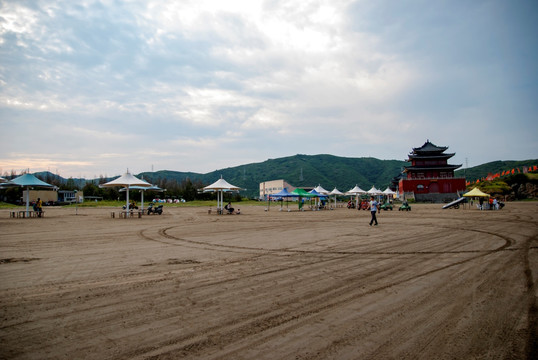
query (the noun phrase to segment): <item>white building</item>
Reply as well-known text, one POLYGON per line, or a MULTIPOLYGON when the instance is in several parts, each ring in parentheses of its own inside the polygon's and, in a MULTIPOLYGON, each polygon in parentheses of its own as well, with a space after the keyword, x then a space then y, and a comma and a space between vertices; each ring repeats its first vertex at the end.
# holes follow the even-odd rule
POLYGON ((259 198, 266 200, 268 195, 275 194, 281 191, 285 188, 291 193, 297 187, 292 186, 284 180, 280 179, 281 180, 276 180, 268 181, 260 183, 259 192, 259 198))

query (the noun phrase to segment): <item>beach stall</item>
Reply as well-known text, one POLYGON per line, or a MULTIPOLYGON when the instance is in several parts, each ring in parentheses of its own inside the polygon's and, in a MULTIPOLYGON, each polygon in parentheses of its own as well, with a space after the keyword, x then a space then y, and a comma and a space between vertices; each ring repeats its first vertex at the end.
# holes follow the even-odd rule
POLYGON ((127 172, 120 177, 104 184, 100 185, 100 187, 124 187, 126 192, 126 214, 125 212, 126 217, 129 217, 129 189, 135 186, 139 187, 148 188, 152 186, 151 184, 143 180, 137 178, 127 171, 127 172))
POLYGON ((54 186, 43 181, 31 174, 24 174, 10 181, 10 186, 20 186, 26 188, 26 207, 25 216, 28 217, 30 216, 29 207, 29 198, 30 188, 53 188, 54 186))
POLYGON ((359 205, 358 203, 358 199, 359 195, 364 194, 368 193, 367 192, 359 187, 357 184, 354 188, 346 192, 345 195, 355 196, 356 198, 356 205, 357 209, 359 205))
MULTIPOLYGON (((162 192, 167 191, 155 185, 151 185, 150 187, 144 187, 136 185, 137 186, 132 186, 128 189, 133 190, 140 190, 141 194, 141 210, 143 213, 144 209, 144 195, 146 191, 162 192)), ((127 191, 127 188, 123 188, 118 191, 123 192, 127 191)))
POLYGON ((282 211, 283 207, 283 199, 286 198, 286 203, 288 212, 290 211, 289 208, 288 204, 289 202, 289 198, 298 197, 298 195, 293 194, 289 192, 288 192, 287 188, 283 188, 281 191, 275 194, 270 194, 268 197, 268 211, 270 208, 270 199, 272 198, 277 199, 281 199, 281 204, 280 211, 282 211))
POLYGON ((217 213, 222 215, 224 209, 223 200, 223 193, 226 191, 238 191, 242 189, 229 183, 225 180, 221 177, 221 178, 212 184, 201 189, 205 192, 217 192, 217 213))
POLYGON ((334 207, 336 210, 337 204, 337 196, 341 196, 345 195, 341 192, 335 187, 329 194, 330 195, 334 196, 334 207))
POLYGON ((298 209, 302 211, 304 210, 303 208, 304 204, 303 202, 303 198, 307 198, 310 199, 315 196, 311 194, 305 190, 300 188, 297 188, 291 192, 298 197, 298 203, 299 201, 298 208, 298 209))
POLYGON ((483 199, 491 197, 490 196, 490 195, 481 191, 477 186, 470 191, 464 194, 463 195, 464 198, 478 198, 480 201, 480 208, 482 211, 483 207, 483 203, 482 205, 483 199))

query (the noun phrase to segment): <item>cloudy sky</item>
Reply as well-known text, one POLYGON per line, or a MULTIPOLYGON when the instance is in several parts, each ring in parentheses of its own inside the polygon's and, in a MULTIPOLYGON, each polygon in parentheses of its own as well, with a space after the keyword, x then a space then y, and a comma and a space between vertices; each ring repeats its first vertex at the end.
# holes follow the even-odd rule
POLYGON ((496 160, 520 160, 538 158, 538 2, 531 0, 446 0, 373 1, 329 0, 177 0, 104 0, 100 1, 0 0, 0 172, 49 170, 65 177, 119 175, 127 169, 134 173, 162 169, 205 173, 218 169, 298 154, 330 154, 338 156, 404 160, 411 149, 422 145, 427 139, 456 153, 451 163, 473 166, 496 160))

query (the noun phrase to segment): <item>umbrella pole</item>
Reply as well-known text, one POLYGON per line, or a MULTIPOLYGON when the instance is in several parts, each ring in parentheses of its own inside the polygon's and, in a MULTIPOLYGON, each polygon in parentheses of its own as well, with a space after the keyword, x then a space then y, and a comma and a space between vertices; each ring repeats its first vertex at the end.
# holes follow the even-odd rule
POLYGON ((129 185, 127 185, 126 192, 126 217, 129 217, 130 213, 129 202, 129 185))
POLYGON ((29 187, 27 187, 26 190, 27 194, 26 195, 26 217, 29 217, 29 187))
POLYGON ((218 190, 217 193, 217 201, 218 213, 222 213, 221 209, 222 207, 221 202, 221 198, 222 190, 218 190))
POLYGON ((142 190, 141 191, 141 210, 143 214, 144 208, 144 192, 146 191, 142 190))

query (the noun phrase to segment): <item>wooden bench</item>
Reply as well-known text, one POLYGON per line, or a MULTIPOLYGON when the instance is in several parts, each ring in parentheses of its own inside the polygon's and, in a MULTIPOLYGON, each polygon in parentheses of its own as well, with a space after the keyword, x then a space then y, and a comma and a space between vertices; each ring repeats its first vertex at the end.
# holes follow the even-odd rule
MULTIPOLYGON (((23 211, 14 211, 10 212, 10 218, 24 218, 28 217, 26 215, 27 211, 25 210, 21 210, 23 211)), ((28 212, 28 216, 29 218, 34 217, 39 217, 39 214, 41 214, 41 218, 45 216, 45 212, 44 211, 40 212, 29 210, 28 212)))
MULTIPOLYGON (((143 211, 139 210, 135 212, 133 210, 129 211, 125 211, 125 210, 119 212, 119 218, 124 218, 131 217, 129 218, 135 217, 136 214, 138 218, 141 218, 143 214, 143 211), (129 216, 126 215, 129 214, 129 216)), ((114 215, 111 216, 114 217, 114 215)))

